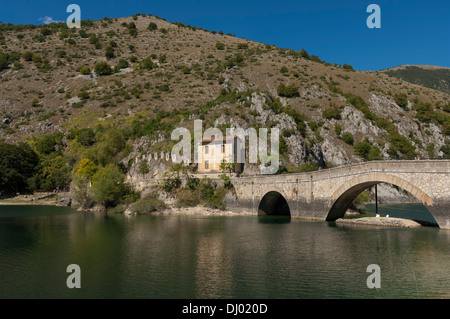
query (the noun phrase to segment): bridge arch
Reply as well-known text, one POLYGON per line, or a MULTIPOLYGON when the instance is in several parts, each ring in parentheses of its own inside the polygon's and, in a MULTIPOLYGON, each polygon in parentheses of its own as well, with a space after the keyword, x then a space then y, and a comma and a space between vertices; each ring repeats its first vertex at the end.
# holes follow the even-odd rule
POLYGON ((270 215, 287 216, 291 217, 291 211, 286 197, 281 190, 275 189, 277 190, 271 190, 265 193, 265 194, 261 199, 259 203, 258 210, 258 215, 261 216, 270 215))
POLYGON ((326 218, 327 221, 333 221, 344 216, 346 211, 355 198, 364 190, 380 183, 385 183, 397 186, 407 191, 421 201, 426 206, 433 206, 433 200, 423 191, 412 183, 394 175, 385 173, 365 173, 346 182, 337 189, 330 198, 329 204, 331 208, 326 218))

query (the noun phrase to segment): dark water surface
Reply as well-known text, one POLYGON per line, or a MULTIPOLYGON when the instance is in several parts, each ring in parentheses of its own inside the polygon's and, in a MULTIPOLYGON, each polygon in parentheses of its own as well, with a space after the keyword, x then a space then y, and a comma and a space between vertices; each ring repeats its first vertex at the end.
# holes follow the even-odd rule
MULTIPOLYGON (((338 226, 334 223, 244 216, 127 216, 76 212, 68 208, 40 206, 0 206, 0 298, 249 298, 450 298, 450 231, 436 228, 401 229, 360 226, 338 226), (69 264, 78 264, 81 270, 81 289, 69 289, 65 283, 69 275, 66 271, 69 264), (372 263, 380 266, 381 289, 368 289, 366 282, 369 274, 366 267, 372 263)), ((380 207, 394 217, 396 212, 421 210, 413 205, 395 205, 380 207)))

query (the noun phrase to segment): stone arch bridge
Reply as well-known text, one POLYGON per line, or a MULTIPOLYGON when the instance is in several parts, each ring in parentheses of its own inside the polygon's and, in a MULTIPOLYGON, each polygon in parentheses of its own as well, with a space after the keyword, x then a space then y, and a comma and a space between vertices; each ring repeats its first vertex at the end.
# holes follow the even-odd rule
POLYGON ((364 190, 379 183, 386 183, 395 185, 409 192, 423 203, 442 229, 450 229, 450 160, 418 160, 416 161, 374 161, 310 172, 276 175, 269 175, 233 178, 232 182, 236 192, 236 200, 227 204, 227 208, 234 211, 245 211, 257 215, 285 214, 295 218, 332 221, 344 216, 345 212, 355 197, 364 190))

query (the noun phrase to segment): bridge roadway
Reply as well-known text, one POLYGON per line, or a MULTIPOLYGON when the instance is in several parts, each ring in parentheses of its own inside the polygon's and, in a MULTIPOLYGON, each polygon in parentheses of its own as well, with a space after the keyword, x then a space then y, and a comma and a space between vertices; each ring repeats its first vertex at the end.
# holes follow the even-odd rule
POLYGON ((347 209, 356 196, 364 190, 379 183, 386 183, 395 185, 409 192, 423 203, 442 229, 450 229, 450 160, 423 160, 405 161, 374 161, 310 172, 275 175, 263 175, 248 177, 233 178, 232 182, 235 190, 235 201, 227 201, 227 209, 234 211, 244 211, 259 215, 284 214, 296 218, 333 221, 344 216, 347 209))

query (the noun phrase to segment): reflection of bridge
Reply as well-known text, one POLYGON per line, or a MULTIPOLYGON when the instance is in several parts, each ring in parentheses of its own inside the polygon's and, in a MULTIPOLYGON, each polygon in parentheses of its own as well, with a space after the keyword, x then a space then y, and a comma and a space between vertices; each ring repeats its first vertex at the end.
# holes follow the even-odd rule
POLYGON ((233 178, 232 182, 236 191, 236 201, 227 204, 227 208, 231 210, 250 211, 255 214, 288 214, 293 217, 332 221, 344 216, 345 212, 355 197, 364 190, 379 183, 386 183, 395 185, 409 192, 423 203, 437 222, 440 228, 450 229, 450 160, 435 161, 431 160, 421 161, 376 161, 304 173, 233 178))

